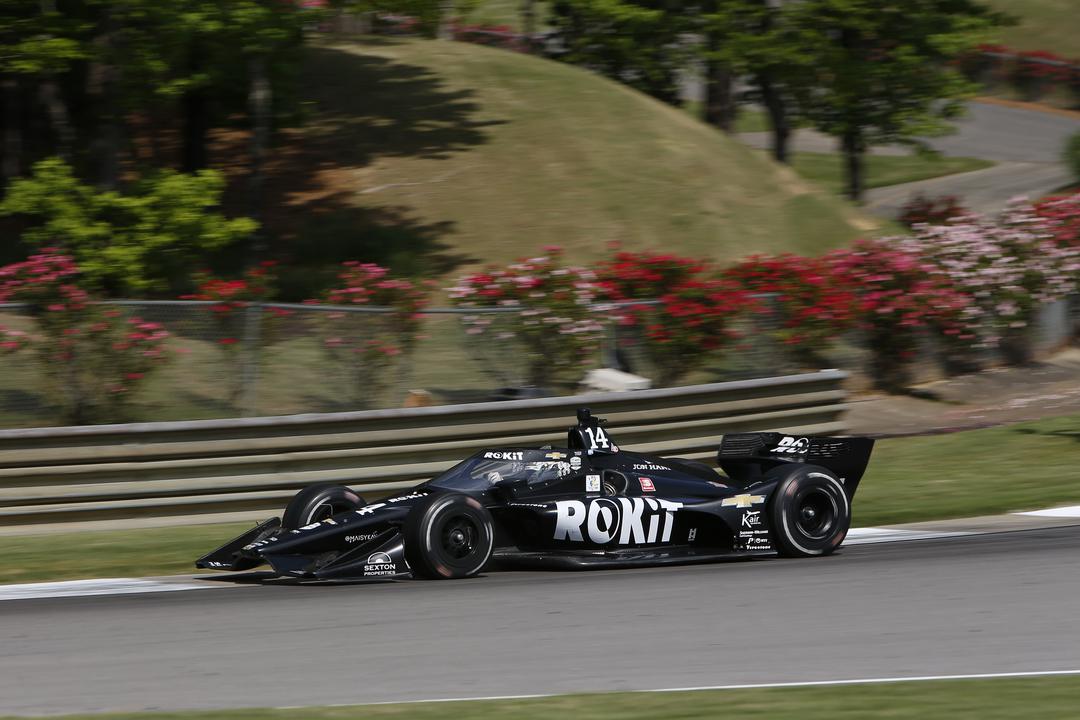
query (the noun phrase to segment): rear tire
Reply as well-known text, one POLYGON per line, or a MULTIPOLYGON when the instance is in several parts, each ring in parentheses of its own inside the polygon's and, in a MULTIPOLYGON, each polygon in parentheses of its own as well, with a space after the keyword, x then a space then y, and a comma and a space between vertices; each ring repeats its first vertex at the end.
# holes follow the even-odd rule
POLYGON ((340 513, 359 508, 367 504, 363 498, 348 487, 337 485, 320 484, 307 487, 297 493, 289 502, 283 514, 281 526, 282 530, 295 530, 319 522, 340 513))
POLYGON ((452 579, 469 577, 480 572, 489 560, 493 549, 494 530, 490 513, 475 499, 457 492, 429 496, 415 505, 406 519, 403 527, 404 551, 407 562, 416 577, 432 579, 452 579))
POLYGON ((811 557, 831 554, 841 545, 850 527, 851 517, 850 504, 842 483, 829 470, 811 465, 788 465, 774 470, 780 477, 769 509, 775 544, 780 555, 788 557, 811 557))

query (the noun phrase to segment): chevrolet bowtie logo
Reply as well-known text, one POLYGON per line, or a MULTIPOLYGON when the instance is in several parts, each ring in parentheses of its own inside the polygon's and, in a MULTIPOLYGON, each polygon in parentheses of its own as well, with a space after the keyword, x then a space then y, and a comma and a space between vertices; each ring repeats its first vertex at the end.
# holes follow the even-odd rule
POLYGON ((558 460, 568 457, 565 453, 557 452, 551 452, 546 454, 545 457, 549 459, 558 460))
POLYGON ((759 495, 741 494, 735 496, 723 499, 722 503, 722 507, 729 507, 733 506, 739 508, 748 508, 754 505, 763 503, 766 497, 759 495))

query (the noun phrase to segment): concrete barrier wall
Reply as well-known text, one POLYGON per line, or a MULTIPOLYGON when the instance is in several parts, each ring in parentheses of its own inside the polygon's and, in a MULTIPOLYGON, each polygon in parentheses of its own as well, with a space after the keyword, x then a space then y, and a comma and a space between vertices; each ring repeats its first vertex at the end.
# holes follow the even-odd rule
POLYGON ((159 525, 246 519, 279 511, 296 490, 314 482, 346 483, 369 497, 390 492, 436 475, 484 446, 564 444, 577 407, 586 406, 609 421, 608 427, 620 444, 639 451, 711 460, 723 433, 740 430, 771 429, 807 433, 842 433, 845 405, 844 372, 829 370, 800 375, 626 393, 596 393, 576 396, 408 409, 219 420, 11 430, 0 431, 0 535, 28 532, 62 524, 71 529, 90 529, 104 524, 159 525))

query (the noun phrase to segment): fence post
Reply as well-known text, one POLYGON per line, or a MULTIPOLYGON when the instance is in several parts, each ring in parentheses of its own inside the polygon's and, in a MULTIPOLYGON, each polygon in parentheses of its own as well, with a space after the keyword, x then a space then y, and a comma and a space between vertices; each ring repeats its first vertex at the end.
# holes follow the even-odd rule
POLYGON ((242 371, 240 401, 241 411, 244 416, 253 416, 257 414, 257 388, 260 359, 261 323, 263 308, 262 303, 251 303, 245 310, 242 371))

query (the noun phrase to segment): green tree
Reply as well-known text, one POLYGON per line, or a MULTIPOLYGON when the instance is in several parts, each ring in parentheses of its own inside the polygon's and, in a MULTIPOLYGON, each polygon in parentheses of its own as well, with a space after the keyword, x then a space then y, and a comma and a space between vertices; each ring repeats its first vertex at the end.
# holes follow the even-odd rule
POLYGON ((7 181, 20 173, 23 150, 23 99, 32 85, 40 89, 39 95, 48 112, 48 118, 57 140, 58 152, 66 157, 70 152, 72 144, 71 125, 66 104, 60 95, 55 76, 68 70, 74 62, 85 56, 81 24, 58 13, 53 0, 5 0, 0 6, 0 99, 4 109, 4 126, 0 175, 7 181))
POLYGON ((839 139, 845 161, 848 198, 861 201, 864 190, 864 156, 869 145, 890 143, 924 147, 920 138, 948 133, 950 122, 964 111, 964 101, 975 89, 949 61, 991 37, 991 31, 1008 19, 973 0, 894 0, 884 4, 875 0, 801 0, 783 6, 799 39, 797 47, 807 53, 803 82, 789 89, 797 94, 803 111, 816 128, 839 139))
POLYGON ((568 50, 564 60, 586 67, 627 84, 666 102, 676 104, 679 100, 679 74, 685 68, 692 51, 681 35, 693 27, 681 0, 556 0, 553 6, 552 24, 565 40, 568 50))
MULTIPOLYGON (((237 50, 247 70, 248 89, 248 113, 252 130, 250 149, 251 161, 248 186, 248 212, 257 222, 261 220, 263 168, 272 129, 272 114, 274 98, 273 64, 286 62, 294 66, 298 61, 296 54, 303 42, 303 25, 311 16, 301 8, 300 3, 283 3, 278 0, 232 0, 224 6, 225 41, 237 50)), ((254 250, 256 255, 262 253, 258 244, 254 250)))
POLYGON ((206 255, 235 243, 253 233, 256 224, 248 218, 229 219, 214 211, 225 184, 220 174, 208 169, 189 176, 169 170, 157 171, 131 184, 124 193, 111 190, 101 191, 80 182, 65 163, 55 158, 36 163, 32 177, 14 180, 0 208, 0 215, 23 215, 38 221, 21 235, 24 242, 36 247, 60 246, 73 256, 91 285, 115 295, 135 293, 179 291, 206 255))

